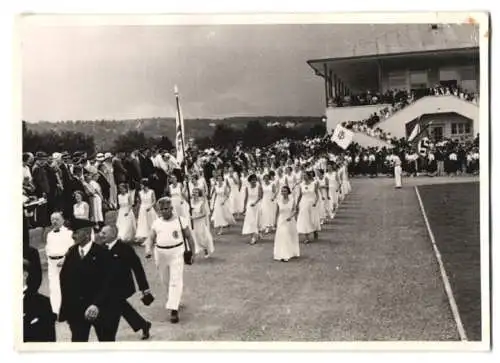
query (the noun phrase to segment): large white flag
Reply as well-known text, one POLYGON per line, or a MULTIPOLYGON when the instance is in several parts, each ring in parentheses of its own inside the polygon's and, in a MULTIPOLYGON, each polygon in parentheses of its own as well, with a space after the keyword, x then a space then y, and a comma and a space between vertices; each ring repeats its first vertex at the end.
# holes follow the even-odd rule
POLYGON ((177 109, 176 116, 176 134, 175 138, 176 150, 176 158, 179 165, 183 163, 184 157, 184 150, 185 146, 184 133, 184 121, 180 104, 180 101, 178 95, 178 89, 175 85, 174 91, 176 98, 176 105, 177 109))
POLYGON ((345 150, 352 142, 354 134, 353 132, 343 127, 342 127, 339 123, 334 130, 331 140, 336 143, 342 148, 345 150))

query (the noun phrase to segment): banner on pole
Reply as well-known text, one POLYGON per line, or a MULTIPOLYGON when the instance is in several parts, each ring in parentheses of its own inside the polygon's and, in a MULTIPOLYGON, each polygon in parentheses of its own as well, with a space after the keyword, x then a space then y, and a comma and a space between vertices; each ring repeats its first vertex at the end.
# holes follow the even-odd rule
POLYGON ((174 89, 176 100, 176 105, 177 109, 176 116, 176 134, 175 138, 176 152, 176 159, 178 164, 180 165, 183 163, 184 159, 184 121, 180 104, 180 101, 178 95, 178 89, 176 85, 174 89))
POLYGON ((334 130, 331 140, 336 143, 342 148, 345 150, 352 142, 354 136, 353 132, 343 127, 342 127, 339 123, 334 130))

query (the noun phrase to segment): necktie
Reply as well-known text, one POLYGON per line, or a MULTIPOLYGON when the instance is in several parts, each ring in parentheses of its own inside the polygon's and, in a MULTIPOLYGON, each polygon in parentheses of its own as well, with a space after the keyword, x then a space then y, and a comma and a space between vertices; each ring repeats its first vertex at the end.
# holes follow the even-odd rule
POLYGON ((54 233, 58 233, 61 231, 58 229, 54 229, 53 231, 54 233))
POLYGON ((84 249, 83 248, 79 248, 80 253, 80 257, 83 259, 85 255, 84 253, 84 249))

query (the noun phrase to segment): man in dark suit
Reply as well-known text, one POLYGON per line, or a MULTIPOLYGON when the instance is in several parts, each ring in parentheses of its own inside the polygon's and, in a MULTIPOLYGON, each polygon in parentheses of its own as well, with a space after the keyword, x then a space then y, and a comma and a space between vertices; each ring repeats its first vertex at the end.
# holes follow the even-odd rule
POLYGON ((113 174, 114 176, 116 186, 117 185, 119 185, 128 181, 128 178, 127 171, 124 166, 122 161, 123 155, 123 153, 119 153, 117 156, 112 159, 113 174))
POLYGON ((35 187, 35 193, 38 198, 45 198, 48 203, 41 206, 36 210, 36 223, 38 226, 45 227, 50 225, 50 217, 49 196, 51 191, 50 188, 49 178, 47 174, 47 163, 48 157, 45 152, 36 152, 36 160, 32 170, 33 183, 35 187))
POLYGON ((23 265, 24 288, 23 295, 23 342, 55 342, 56 338, 55 325, 56 315, 53 313, 49 298, 43 295, 38 293, 38 287, 32 284, 33 279, 32 275, 37 269, 29 259, 23 258, 23 265))
POLYGON ((42 271, 40 257, 39 253, 37 249, 30 246, 29 242, 30 242, 28 223, 27 223, 26 219, 23 219, 23 258, 27 261, 29 270, 25 285, 28 290, 33 292, 37 292, 41 286, 42 278, 42 271))
POLYGON ((149 290, 149 286, 144 269, 139 258, 134 249, 117 238, 118 231, 116 225, 107 225, 102 228, 99 234, 96 242, 107 248, 111 253, 113 260, 116 264, 116 291, 121 301, 121 313, 123 317, 135 332, 142 330, 142 340, 150 338, 149 332, 152 324, 144 319, 130 304, 127 300, 137 291, 132 274, 134 275, 138 286, 143 295, 143 303, 150 304, 153 298, 149 290))
POLYGON ((103 247, 91 241, 92 222, 85 220, 73 220, 71 227, 75 244, 68 250, 60 273, 61 303, 59 318, 61 322, 66 321, 70 327, 73 342, 83 342, 88 341, 91 327, 93 326, 99 341, 115 341, 120 317, 120 302, 117 297, 116 286, 116 272, 110 252, 103 247))

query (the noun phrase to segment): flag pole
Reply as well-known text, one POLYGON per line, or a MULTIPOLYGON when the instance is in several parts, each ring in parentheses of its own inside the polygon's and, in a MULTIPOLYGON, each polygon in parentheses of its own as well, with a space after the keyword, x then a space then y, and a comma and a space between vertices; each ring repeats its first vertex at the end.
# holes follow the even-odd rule
POLYGON ((179 125, 181 133, 181 140, 182 160, 184 172, 184 178, 186 181, 186 185, 188 197, 189 215, 191 228, 194 228, 192 217, 192 212, 191 195, 189 186, 189 182, 187 179, 187 166, 185 153, 183 120, 181 116, 180 108, 179 93, 176 85, 174 91, 176 99, 177 115, 179 121, 179 125))

